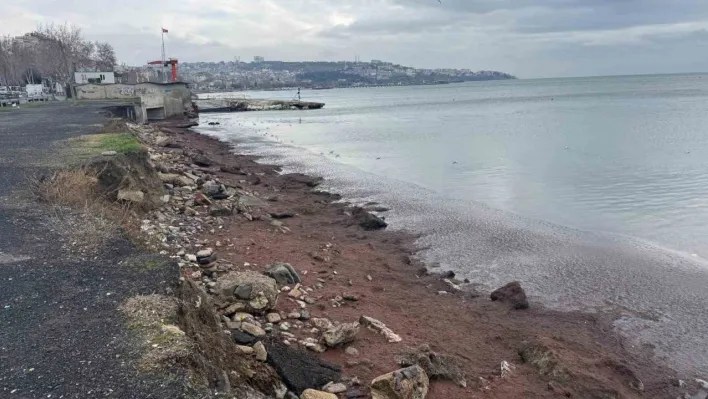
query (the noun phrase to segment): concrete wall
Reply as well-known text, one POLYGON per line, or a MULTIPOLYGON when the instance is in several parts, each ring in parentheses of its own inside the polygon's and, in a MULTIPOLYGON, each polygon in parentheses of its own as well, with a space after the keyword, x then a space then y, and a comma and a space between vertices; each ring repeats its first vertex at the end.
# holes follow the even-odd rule
POLYGON ((113 84, 105 85, 93 84, 75 85, 77 99, 93 100, 114 99, 140 99, 141 111, 149 120, 165 119, 174 116, 180 116, 191 107, 191 92, 185 83, 159 84, 152 83, 140 83, 135 85, 127 84, 113 84))

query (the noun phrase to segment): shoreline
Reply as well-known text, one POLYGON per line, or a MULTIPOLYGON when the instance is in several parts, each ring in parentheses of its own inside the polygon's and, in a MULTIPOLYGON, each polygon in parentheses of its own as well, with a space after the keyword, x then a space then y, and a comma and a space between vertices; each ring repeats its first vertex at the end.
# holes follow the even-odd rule
MULTIPOLYGON (((279 199, 269 203, 270 213, 295 214, 279 223, 288 229, 285 233, 277 232, 272 223, 235 216, 216 237, 209 235, 200 238, 208 245, 213 243, 223 261, 244 264, 257 271, 267 264, 287 261, 300 273, 305 287, 324 285, 316 290, 317 304, 308 308, 312 317, 324 317, 343 322, 357 321, 363 314, 379 319, 404 339, 402 343, 393 344, 366 330, 362 331, 353 344, 360 356, 349 356, 341 349, 331 349, 322 354, 323 359, 342 366, 345 375, 358 378, 365 387, 374 377, 399 368, 393 359, 407 348, 428 344, 436 352, 461 359, 467 376, 467 388, 448 382, 432 382, 428 398, 483 397, 556 397, 570 393, 575 397, 590 397, 594 390, 603 389, 614 392, 620 397, 674 397, 678 394, 673 371, 656 363, 646 348, 631 354, 610 326, 612 317, 548 310, 533 302, 528 310, 511 310, 507 304, 491 302, 486 294, 455 290, 438 275, 423 273, 423 265, 413 259, 415 236, 407 233, 383 231, 365 232, 351 220, 346 204, 331 202, 340 196, 315 192, 308 186, 279 173, 280 167, 256 163, 257 157, 239 154, 234 145, 187 129, 177 127, 179 123, 161 123, 162 130, 185 150, 205 153, 221 169, 239 170, 239 175, 223 172, 214 173, 224 182, 258 192, 263 198, 274 195, 279 199), (543 370, 521 361, 519 352, 529 345, 544 349, 569 379, 562 384, 543 370), (338 307, 328 306, 337 296, 357 298, 338 307), (501 378, 501 361, 513 364, 514 372, 501 378), (225 254, 216 241, 227 239, 231 249, 225 254)), ((287 314, 294 305, 281 295, 277 309, 287 314)))

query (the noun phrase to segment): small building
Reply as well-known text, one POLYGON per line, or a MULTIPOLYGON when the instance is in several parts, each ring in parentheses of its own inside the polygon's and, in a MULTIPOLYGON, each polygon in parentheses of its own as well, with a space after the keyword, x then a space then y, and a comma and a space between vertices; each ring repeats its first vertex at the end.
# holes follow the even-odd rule
POLYGON ((116 83, 115 78, 114 72, 75 72, 75 83, 78 84, 112 84, 116 83))
POLYGON ((254 63, 260 63, 265 62, 265 61, 264 57, 260 56, 254 56, 254 63))

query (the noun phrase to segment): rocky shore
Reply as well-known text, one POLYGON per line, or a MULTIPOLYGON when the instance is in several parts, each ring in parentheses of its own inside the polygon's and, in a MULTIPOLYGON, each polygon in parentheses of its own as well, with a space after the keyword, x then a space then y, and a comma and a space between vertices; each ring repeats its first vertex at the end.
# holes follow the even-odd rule
MULTIPOLYGON (((681 381, 672 371, 657 363, 648 348, 629 348, 612 332, 609 316, 549 311, 529 301, 520 283, 514 281, 490 294, 475 291, 473 282, 456 280, 453 272, 433 273, 415 259, 414 235, 386 230, 385 211, 375 203, 364 209, 337 202, 339 196, 318 190, 319 178, 297 174, 281 174, 277 166, 258 163, 254 157, 238 154, 238 147, 194 132, 182 122, 168 122, 158 125, 131 127, 148 147, 150 160, 164 189, 132 235, 178 263, 182 281, 198 292, 197 309, 207 308, 217 316, 219 333, 235 344, 221 357, 250 359, 263 366, 223 371, 227 376, 214 384, 224 394, 232 391, 229 375, 234 372, 252 381, 265 381, 251 397, 284 397, 310 399, 359 398, 397 399, 412 398, 661 398, 674 398, 700 391, 700 380, 681 381)), ((145 203, 150 192, 118 192, 120 201, 145 203)))

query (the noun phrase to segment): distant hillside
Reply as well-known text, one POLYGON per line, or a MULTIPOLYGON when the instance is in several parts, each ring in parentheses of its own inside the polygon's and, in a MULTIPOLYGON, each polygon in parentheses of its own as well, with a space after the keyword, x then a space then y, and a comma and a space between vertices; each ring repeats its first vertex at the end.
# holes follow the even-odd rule
POLYGON ((237 62, 201 62, 181 64, 180 71, 183 80, 190 82, 198 89, 227 89, 232 88, 241 89, 256 88, 303 87, 325 88, 336 87, 352 87, 378 85, 404 85, 453 83, 470 81, 516 79, 513 75, 495 71, 473 71, 469 69, 421 69, 380 61, 364 62, 324 62, 320 61, 308 62, 262 61, 249 63, 237 62))

